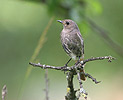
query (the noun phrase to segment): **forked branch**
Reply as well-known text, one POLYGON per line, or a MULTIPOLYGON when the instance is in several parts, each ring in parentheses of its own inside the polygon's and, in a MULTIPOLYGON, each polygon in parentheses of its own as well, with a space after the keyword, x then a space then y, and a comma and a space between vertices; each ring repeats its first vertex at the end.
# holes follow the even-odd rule
MULTIPOLYGON (((58 66, 57 67, 55 66, 47 65, 38 63, 38 64, 30 62, 29 63, 29 64, 35 67, 39 67, 43 69, 52 69, 64 71, 65 70, 66 71, 70 71, 74 69, 75 65, 70 67, 58 66)), ((114 57, 110 56, 106 56, 102 57, 93 57, 89 59, 87 59, 83 61, 82 61, 75 67, 78 68, 81 66, 79 64, 83 65, 88 62, 91 61, 97 60, 101 60, 108 59, 108 62, 110 62, 115 59, 114 57)))
MULTIPOLYGON (((79 98, 82 94, 84 98, 87 99, 87 94, 84 89, 83 86, 82 81, 80 77, 80 69, 83 69, 85 64, 88 62, 98 60, 108 59, 108 62, 110 62, 115 59, 114 57, 110 56, 105 56, 103 57, 93 57, 89 59, 87 59, 78 63, 77 65, 75 64, 76 65, 69 67, 59 66, 55 67, 57 66, 52 66, 38 63, 38 64, 30 62, 29 64, 35 67, 39 67, 43 69, 51 69, 63 71, 68 71, 67 74, 67 80, 68 84, 67 89, 67 93, 65 97, 65 100, 79 100, 79 98), (76 75, 77 75, 80 88, 79 89, 78 88, 79 92, 78 96, 76 96, 76 92, 77 92, 74 88, 73 79, 75 74, 76 75)), ((86 75, 85 76, 92 79, 92 81, 96 82, 94 83, 96 84, 101 82, 99 81, 98 81, 89 74, 87 73, 82 73, 86 75)))

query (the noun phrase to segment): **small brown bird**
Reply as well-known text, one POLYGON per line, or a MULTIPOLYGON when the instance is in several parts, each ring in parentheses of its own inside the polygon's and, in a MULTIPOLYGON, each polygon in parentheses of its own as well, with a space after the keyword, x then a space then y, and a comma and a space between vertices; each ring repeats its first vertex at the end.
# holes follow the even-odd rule
MULTIPOLYGON (((80 31, 76 23, 73 21, 69 19, 64 19, 66 20, 56 20, 59 22, 63 24, 63 29, 61 33, 61 42, 64 49, 67 54, 71 57, 67 63, 64 65, 67 66, 67 65, 71 60, 72 59, 76 61, 81 60, 79 61, 83 61, 84 57, 84 44, 83 39, 81 35, 80 31)), ((86 75, 82 74, 80 76, 82 80, 85 80, 85 76, 86 75)), ((81 69, 80 72, 84 72, 84 69, 81 69)))

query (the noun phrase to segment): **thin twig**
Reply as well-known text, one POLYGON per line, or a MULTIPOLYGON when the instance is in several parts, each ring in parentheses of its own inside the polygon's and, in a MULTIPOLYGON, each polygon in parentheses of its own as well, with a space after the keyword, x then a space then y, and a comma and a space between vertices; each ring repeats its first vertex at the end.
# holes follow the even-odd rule
POLYGON ((77 71, 77 75, 80 87, 80 92, 78 98, 81 96, 81 93, 85 99, 87 99, 87 95, 88 95, 85 91, 83 87, 81 78, 80 77, 80 73, 81 72, 77 71))
POLYGON ((6 100, 5 99, 7 92, 7 88, 5 84, 2 89, 2 100, 6 100))
POLYGON ((30 62, 29 63, 29 64, 35 67, 39 67, 43 69, 50 69, 61 70, 62 72, 63 69, 67 71, 70 70, 70 67, 66 67, 66 69, 64 66, 60 67, 62 66, 54 67, 56 66, 47 65, 43 64, 43 65, 39 63, 37 64, 30 62))
MULTIPOLYGON (((69 71, 73 70, 75 66, 68 67, 60 66, 55 67, 57 66, 52 66, 43 64, 43 65, 39 63, 37 64, 30 62, 28 63, 33 66, 42 68, 43 69, 52 69, 64 71, 65 69, 65 71, 69 71)), ((110 61, 115 59, 115 58, 111 56, 106 56, 102 57, 93 57, 89 59, 87 59, 83 61, 80 62, 81 65, 83 65, 88 62, 90 61, 101 60, 108 59, 108 62, 112 62, 110 61)), ((80 67, 79 63, 77 66, 76 64, 76 68, 79 68, 80 67)))
POLYGON ((46 100, 49 100, 49 84, 48 73, 48 69, 45 69, 45 84, 46 86, 44 90, 45 90, 46 100))
POLYGON ((101 82, 102 81, 97 81, 95 77, 94 79, 90 74, 86 73, 85 72, 85 77, 87 77, 91 79, 92 79, 93 83, 94 81, 96 85, 97 84, 101 82))
POLYGON ((93 57, 89 59, 85 60, 82 62, 81 63, 82 65, 90 61, 99 60, 109 59, 108 60, 108 62, 112 62, 110 61, 117 59, 111 56, 105 56, 103 57, 93 57))

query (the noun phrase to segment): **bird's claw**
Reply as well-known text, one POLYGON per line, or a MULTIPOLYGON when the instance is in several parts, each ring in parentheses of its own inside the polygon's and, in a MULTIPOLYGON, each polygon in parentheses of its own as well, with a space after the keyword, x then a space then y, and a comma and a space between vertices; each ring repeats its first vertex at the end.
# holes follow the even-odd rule
POLYGON ((64 75, 65 73, 67 70, 66 71, 67 64, 65 64, 62 68, 63 72, 64 70, 64 75))

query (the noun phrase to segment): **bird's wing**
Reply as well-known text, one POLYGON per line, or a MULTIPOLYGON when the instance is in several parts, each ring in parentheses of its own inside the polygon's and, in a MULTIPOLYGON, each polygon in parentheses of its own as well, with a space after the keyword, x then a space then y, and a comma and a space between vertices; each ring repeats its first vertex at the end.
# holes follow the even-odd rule
POLYGON ((84 41, 80 32, 76 33, 76 34, 79 38, 78 39, 80 42, 82 49, 82 54, 84 54, 84 41))
POLYGON ((76 31, 73 35, 73 32, 71 35, 67 35, 63 38, 61 38, 62 45, 66 53, 68 54, 72 53, 76 55, 77 56, 83 54, 84 54, 84 45, 83 40, 81 34, 82 33, 77 33, 76 31))
POLYGON ((69 54, 71 53, 70 49, 69 49, 67 44, 66 43, 62 43, 62 45, 66 53, 69 54))
POLYGON ((71 48, 76 49, 79 49, 83 55, 84 53, 84 42, 80 32, 76 32, 73 34, 69 36, 71 36, 70 41, 71 41, 71 45, 69 46, 68 44, 68 47, 71 51, 71 48), (71 47, 71 46, 72 46, 73 47, 71 47))

